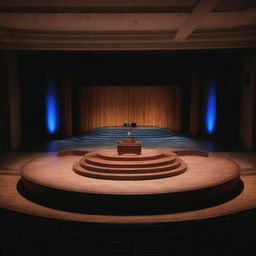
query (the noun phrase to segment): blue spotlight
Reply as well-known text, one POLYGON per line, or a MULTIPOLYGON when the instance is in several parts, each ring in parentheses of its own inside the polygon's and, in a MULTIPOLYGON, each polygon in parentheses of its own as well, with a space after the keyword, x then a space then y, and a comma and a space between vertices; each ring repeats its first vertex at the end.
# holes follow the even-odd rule
POLYGON ((54 84, 51 80, 50 82, 49 80, 46 93, 46 122, 47 130, 49 134, 55 134, 57 130, 58 126, 58 106, 56 89, 54 84))
POLYGON ((208 134, 212 134, 215 132, 216 122, 216 79, 215 74, 211 74, 208 81, 208 86, 206 94, 206 103, 205 120, 206 130, 208 134))

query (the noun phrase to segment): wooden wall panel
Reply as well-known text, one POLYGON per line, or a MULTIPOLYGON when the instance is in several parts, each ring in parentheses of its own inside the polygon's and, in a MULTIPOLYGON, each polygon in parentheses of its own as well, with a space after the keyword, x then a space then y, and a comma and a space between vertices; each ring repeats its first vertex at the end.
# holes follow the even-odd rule
POLYGON ((181 99, 180 86, 80 86, 78 93, 78 126, 79 132, 83 132, 89 130, 100 127, 111 126, 123 126, 124 123, 136 122, 140 126, 149 126, 164 127, 176 130, 180 130, 181 122, 181 99))

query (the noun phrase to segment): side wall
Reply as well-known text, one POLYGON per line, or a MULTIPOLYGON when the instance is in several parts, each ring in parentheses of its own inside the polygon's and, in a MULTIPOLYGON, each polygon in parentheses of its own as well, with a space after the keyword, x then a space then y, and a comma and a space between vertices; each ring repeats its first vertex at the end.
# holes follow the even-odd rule
POLYGON ((248 149, 255 149, 256 147, 256 107, 256 49, 249 49, 244 52, 244 64, 243 75, 241 95, 241 112, 240 135, 240 139, 243 146, 248 149))
POLYGON ((0 114, 0 151, 5 151, 11 149, 16 149, 19 147, 21 138, 20 111, 20 83, 19 78, 18 59, 16 53, 11 51, 0 51, 0 114))

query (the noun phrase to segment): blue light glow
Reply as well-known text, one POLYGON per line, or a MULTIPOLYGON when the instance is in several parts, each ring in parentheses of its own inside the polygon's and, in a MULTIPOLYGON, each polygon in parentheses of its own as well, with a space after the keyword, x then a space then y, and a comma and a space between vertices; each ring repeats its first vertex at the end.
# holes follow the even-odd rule
POLYGON ((211 74, 208 81, 208 85, 206 97, 206 105, 205 120, 206 130, 208 134, 212 134, 215 132, 216 122, 216 80, 215 75, 211 74))
POLYGON ((46 95, 46 124, 48 133, 52 134, 56 133, 58 126, 58 108, 57 95, 55 87, 52 81, 51 80, 48 84, 46 95))

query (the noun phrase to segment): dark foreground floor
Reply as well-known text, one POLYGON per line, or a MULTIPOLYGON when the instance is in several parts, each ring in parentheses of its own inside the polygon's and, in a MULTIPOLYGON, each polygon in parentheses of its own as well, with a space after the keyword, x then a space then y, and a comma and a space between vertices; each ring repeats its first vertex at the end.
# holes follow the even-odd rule
POLYGON ((140 256, 199 255, 240 255, 255 255, 255 242, 256 232, 255 211, 249 211, 245 213, 208 220, 148 225, 112 225, 81 223, 47 219, 43 219, 24 215, 0 211, 0 223, 1 227, 0 238, 0 255, 4 256, 9 255, 36 255, 40 256, 59 255, 78 256, 76 255, 97 256, 103 256, 107 255, 120 256, 140 256))

